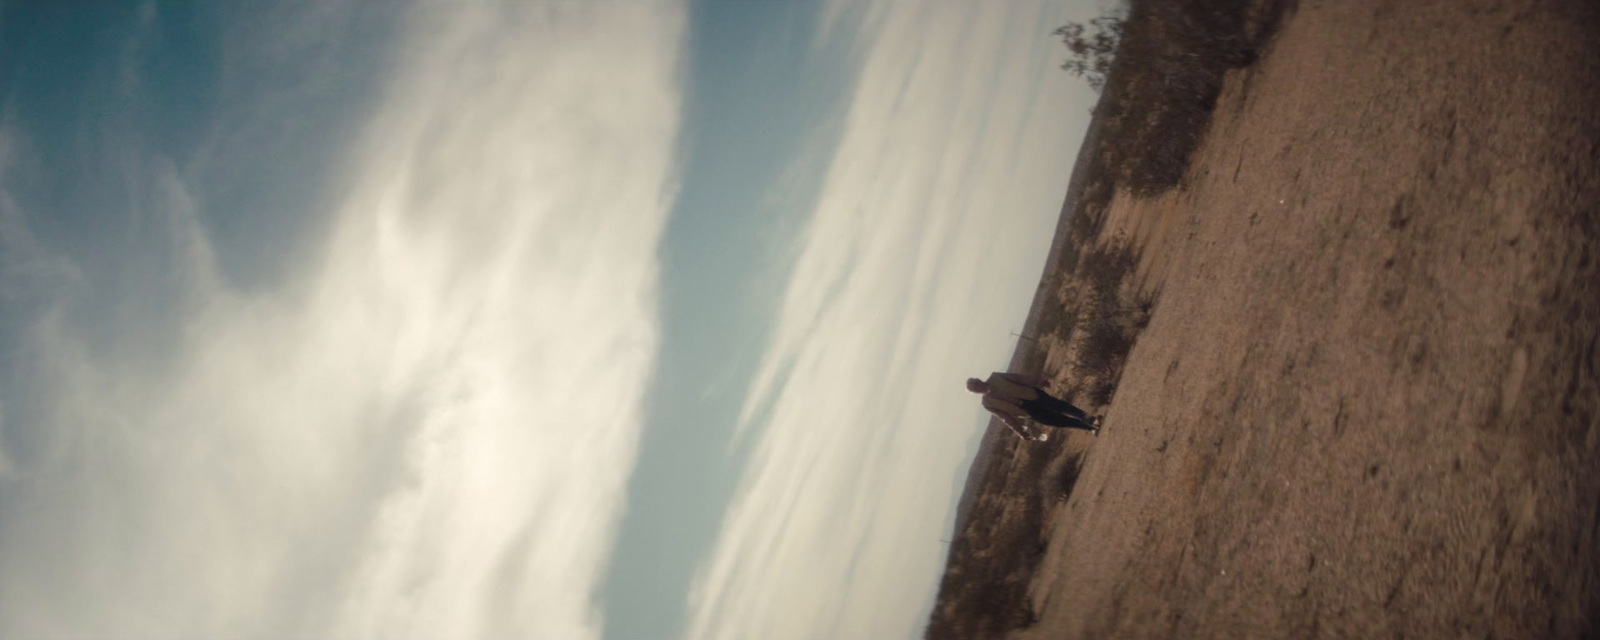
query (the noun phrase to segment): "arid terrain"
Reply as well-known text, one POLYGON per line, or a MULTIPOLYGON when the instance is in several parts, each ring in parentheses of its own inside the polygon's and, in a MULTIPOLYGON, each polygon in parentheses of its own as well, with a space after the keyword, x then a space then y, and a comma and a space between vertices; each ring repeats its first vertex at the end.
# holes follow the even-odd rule
MULTIPOLYGON (((1305 637, 1600 638, 1600 120, 1600 3, 1584 1, 1302 1, 1287 10, 1252 64, 1227 72, 1213 114, 1178 186, 1153 196, 1122 189, 1092 216, 1093 233, 1085 248, 1132 247, 1134 258, 1122 292, 1146 305, 1098 438, 1078 433, 1046 443, 992 442, 980 455, 971 502, 928 632, 930 637, 1100 638, 1305 637)), ((1083 342, 1042 334, 1031 360, 1069 389, 1083 342)))

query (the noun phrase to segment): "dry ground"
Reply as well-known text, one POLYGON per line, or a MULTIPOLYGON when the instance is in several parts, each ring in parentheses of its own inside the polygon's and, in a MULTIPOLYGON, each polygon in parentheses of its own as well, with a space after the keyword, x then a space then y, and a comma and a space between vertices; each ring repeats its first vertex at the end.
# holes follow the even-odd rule
POLYGON ((1593 1, 1302 2, 1256 66, 1231 76, 1183 187, 1153 201, 1117 196, 1105 231, 1142 242, 1141 284, 1159 293, 1153 316, 1130 356, 1100 438, 1072 442, 1088 448, 1072 495, 1044 515, 1046 545, 1026 592, 1035 616, 1010 633, 1019 638, 1255 637, 1597 637, 1600 623, 1600 347, 1600 27, 1593 1))

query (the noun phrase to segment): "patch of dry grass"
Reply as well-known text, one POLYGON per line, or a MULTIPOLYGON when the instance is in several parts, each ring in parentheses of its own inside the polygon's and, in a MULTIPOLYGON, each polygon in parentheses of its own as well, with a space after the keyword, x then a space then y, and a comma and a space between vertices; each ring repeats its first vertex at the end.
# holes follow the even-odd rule
MULTIPOLYGON (((1226 70, 1250 64, 1289 0, 1196 0, 1181 3, 1156 0, 1135 0, 1124 28, 1124 38, 1095 119, 1105 132, 1091 155, 1085 187, 1072 206, 1070 242, 1051 268, 1064 276, 1037 321, 1038 336, 1053 335, 1072 352, 1064 395, 1088 409, 1108 404, 1137 335, 1148 322, 1156 301, 1135 295, 1129 282, 1137 264, 1137 253, 1127 243, 1096 244, 1100 223, 1111 196, 1119 186, 1145 198, 1178 186, 1207 126, 1226 70)), ((1071 495, 1081 461, 1063 448, 1065 438, 1022 446, 1011 440, 986 454, 996 457, 975 489, 980 492, 953 543, 926 635, 931 640, 993 638, 1033 625, 1037 618, 1027 598, 1027 588, 1047 549, 1046 520, 1055 503, 1071 495)), ((1025 356, 1024 370, 1041 371, 1046 352, 1036 346, 1025 356)))
POLYGON ((1130 6, 1118 52, 1095 113, 1105 141, 1089 158, 1092 166, 1078 207, 1092 215, 1074 217, 1085 237, 1092 235, 1099 216, 1118 187, 1142 197, 1156 196, 1180 185, 1192 156, 1208 126, 1227 71, 1252 65, 1290 4, 1289 0, 1191 0, 1183 2, 1136 1, 1130 6))

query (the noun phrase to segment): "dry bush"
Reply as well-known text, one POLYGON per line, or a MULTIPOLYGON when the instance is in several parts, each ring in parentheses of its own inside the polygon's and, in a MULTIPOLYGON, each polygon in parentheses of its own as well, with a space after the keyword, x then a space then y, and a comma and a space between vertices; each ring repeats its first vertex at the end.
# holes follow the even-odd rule
POLYGON ((953 546, 926 637, 933 640, 999 637, 1014 629, 1031 626, 1037 619, 1027 595, 1028 585, 1047 548, 1042 535, 1048 505, 1031 480, 1043 476, 1058 447, 1036 446, 1015 452, 1010 464, 992 464, 982 483, 983 494, 953 546))
POLYGON ((1114 394, 1121 370, 1139 332, 1147 322, 1154 300, 1136 298, 1127 282, 1137 267, 1137 255, 1127 243, 1118 243, 1085 253, 1075 277, 1079 294, 1076 307, 1080 318, 1081 334, 1071 338, 1077 346, 1076 357, 1070 365, 1074 386, 1071 394, 1082 404, 1107 405, 1114 394))
POLYGON ((1138 254, 1127 241, 1119 241, 1106 246, 1094 249, 1084 255, 1077 273, 1077 277, 1088 284, 1095 296, 1102 299, 1097 304, 1114 304, 1119 292, 1125 281, 1134 271, 1138 262, 1138 254))
POLYGON ((1104 94, 1095 109, 1096 125, 1104 128, 1103 143, 1090 157, 1091 166, 1078 213, 1103 210, 1119 186, 1141 197, 1158 195, 1179 185, 1210 121, 1226 71, 1252 65, 1289 5, 1289 0, 1192 0, 1185 2, 1133 0, 1124 19, 1114 62, 1106 75, 1104 94))

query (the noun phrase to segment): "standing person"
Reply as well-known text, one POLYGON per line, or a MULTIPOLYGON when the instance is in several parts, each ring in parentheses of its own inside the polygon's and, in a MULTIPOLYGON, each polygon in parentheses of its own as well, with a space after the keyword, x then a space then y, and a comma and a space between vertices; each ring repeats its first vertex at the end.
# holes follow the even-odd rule
POLYGON ((983 395, 982 405, 997 417, 1021 438, 1031 440, 1046 440, 1047 435, 1031 436, 1024 424, 1029 419, 1052 427, 1088 430, 1098 435, 1100 418, 1091 418, 1081 409, 1064 400, 1053 396, 1043 389, 1050 387, 1050 382, 1041 376, 1000 372, 993 372, 986 381, 970 377, 966 386, 969 391, 983 395))

